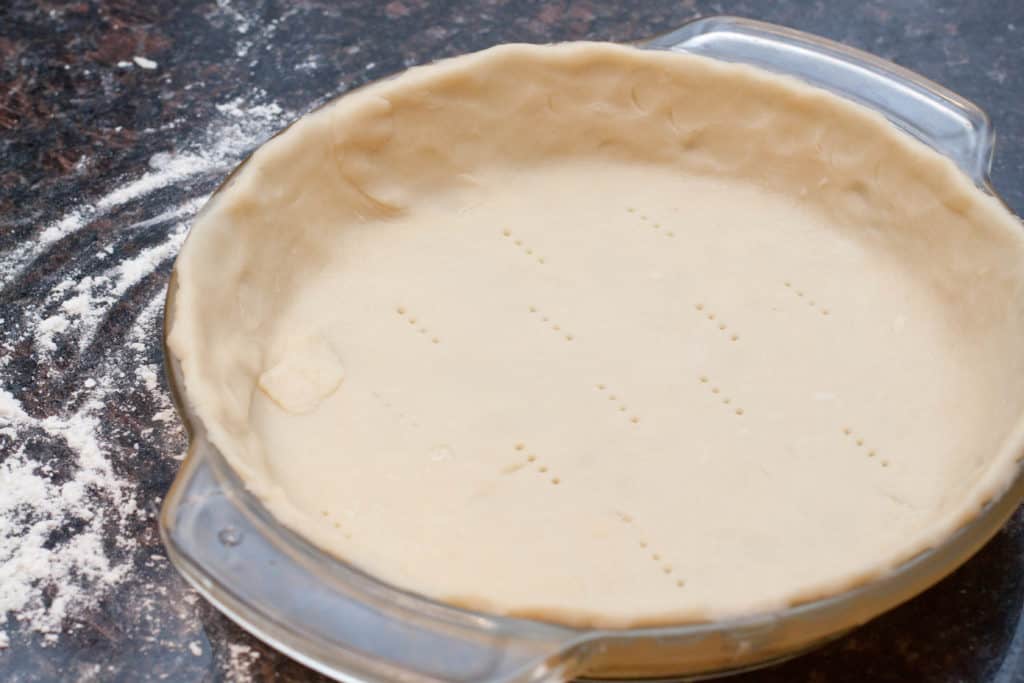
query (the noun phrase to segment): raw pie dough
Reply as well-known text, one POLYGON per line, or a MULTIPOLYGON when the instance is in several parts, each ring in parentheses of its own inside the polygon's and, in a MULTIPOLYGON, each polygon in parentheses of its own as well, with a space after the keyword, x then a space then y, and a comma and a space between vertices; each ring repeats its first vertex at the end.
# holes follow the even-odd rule
POLYGON ((179 259, 169 347, 181 363, 186 395, 214 443, 276 517, 326 550, 401 588, 470 608, 581 625, 618 626, 687 621, 763 611, 837 592, 866 581, 940 541, 975 515, 1010 479, 1021 443, 1018 421, 1024 406, 1024 250, 1017 221, 944 159, 870 112, 798 81, 692 56, 586 43, 547 47, 507 45, 421 68, 348 95, 299 121, 256 153, 200 215, 179 259))

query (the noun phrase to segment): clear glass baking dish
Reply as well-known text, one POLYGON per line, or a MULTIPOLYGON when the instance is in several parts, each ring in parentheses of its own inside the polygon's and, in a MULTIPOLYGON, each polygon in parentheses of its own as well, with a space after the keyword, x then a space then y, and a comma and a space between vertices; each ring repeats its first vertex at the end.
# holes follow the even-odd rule
MULTIPOLYGON (((202 423, 192 412, 182 389, 180 367, 165 348, 172 394, 190 432, 190 450, 163 504, 159 527, 171 561, 202 595, 248 631, 311 668, 340 681, 445 681, 516 682, 564 681, 573 678, 630 679, 693 679, 751 669, 788 658, 835 638, 909 598, 944 577, 976 552, 1004 523, 1024 497, 1024 470, 1020 469, 1003 495, 990 501, 973 520, 939 546, 919 555, 884 577, 844 593, 775 612, 732 620, 624 630, 580 630, 528 620, 504 618, 450 607, 390 586, 327 554, 279 524, 248 490, 206 437, 202 423)), ((797 77, 878 111, 903 130, 953 160, 983 190, 994 195, 988 179, 994 136, 986 115, 968 100, 893 64, 833 42, 769 24, 728 17, 697 20, 673 32, 637 45, 645 48, 695 53, 723 60, 742 62, 797 77)), ((165 309, 170 316, 176 287, 173 274, 165 309)))

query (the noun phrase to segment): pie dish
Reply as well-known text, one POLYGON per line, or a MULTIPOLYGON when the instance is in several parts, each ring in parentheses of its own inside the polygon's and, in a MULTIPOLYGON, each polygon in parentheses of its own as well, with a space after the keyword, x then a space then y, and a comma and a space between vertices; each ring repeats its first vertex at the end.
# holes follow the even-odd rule
MULTIPOLYGON (((1024 379, 1020 349, 1024 246, 1016 219, 963 172, 972 155, 950 159, 891 125, 882 115, 791 78, 700 56, 582 43, 556 46, 504 46, 424 67, 348 95, 306 117, 256 152, 203 209, 176 265, 168 307, 168 350, 191 424, 227 467, 221 472, 258 516, 323 566, 353 566, 368 582, 450 612, 537 626, 534 642, 555 642, 600 675, 683 673, 749 665, 818 642, 894 603, 877 586, 897 586, 904 599, 955 566, 935 559, 938 549, 977 547, 1017 500, 1024 379), (723 644, 712 626, 773 622, 802 609, 815 618, 773 630, 771 647, 723 644), (641 633, 688 627, 706 642, 690 651, 659 652, 641 633), (630 655, 616 654, 615 640, 594 633, 629 633, 630 655), (872 588, 872 600, 844 600, 872 588)), ((771 29, 740 23, 751 35, 771 29)))

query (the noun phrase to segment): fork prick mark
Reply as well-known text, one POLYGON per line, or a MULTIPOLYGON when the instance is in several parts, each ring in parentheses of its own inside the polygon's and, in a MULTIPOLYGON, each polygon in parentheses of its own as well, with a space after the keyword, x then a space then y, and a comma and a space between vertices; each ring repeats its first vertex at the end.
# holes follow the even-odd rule
MULTIPOLYGON (((663 557, 661 553, 651 549, 648 541, 641 532, 637 525, 633 516, 625 512, 619 511, 614 512, 621 522, 629 527, 635 535, 639 548, 655 565, 657 569, 661 574, 671 576, 675 571, 673 565, 663 557)), ((681 578, 674 578, 673 581, 677 588, 683 588, 685 585, 685 580, 681 578)))
MULTIPOLYGON (((616 412, 625 416, 629 411, 627 405, 620 395, 608 389, 607 385, 603 383, 597 383, 594 388, 599 392, 603 393, 616 411, 616 412)), ((637 415, 633 414, 628 417, 630 424, 639 424, 641 418, 637 415)))
POLYGON ((395 313, 406 322, 420 335, 427 339, 433 344, 439 344, 441 340, 438 336, 431 334, 428 328, 414 315, 404 305, 399 305, 395 307, 395 313))
POLYGON ((565 342, 571 342, 575 341, 576 337, 572 332, 563 329, 560 324, 551 320, 549 316, 544 314, 536 306, 532 305, 527 309, 538 321, 541 324, 548 328, 553 332, 561 336, 565 342))
POLYGON ((520 238, 514 235, 510 229, 507 228, 502 230, 502 235, 511 245, 515 247, 526 257, 541 265, 546 264, 546 259, 538 253, 535 248, 527 244, 520 238))
POLYGON ((708 375, 703 374, 698 376, 698 382, 706 388, 712 396, 720 402, 724 406, 732 410, 733 414, 738 417, 745 415, 745 409, 735 405, 732 397, 724 393, 721 387, 714 383, 708 375))
POLYGON ((518 442, 513 445, 513 450, 516 452, 518 459, 511 464, 507 465, 501 470, 503 474, 510 475, 526 469, 532 470, 537 474, 546 477, 548 481, 551 485, 560 485, 562 481, 561 477, 551 471, 549 465, 537 457, 537 454, 528 450, 524 442, 518 442))
POLYGON ((814 309, 823 316, 827 317, 831 315, 831 310, 826 306, 821 304, 813 297, 809 295, 803 290, 796 286, 792 281, 787 280, 783 282, 783 286, 790 290, 797 298, 804 301, 810 308, 814 309))
POLYGON ((734 329, 714 311, 710 309, 706 303, 697 301, 694 305, 695 312, 703 317, 719 332, 727 339, 732 342, 739 341, 740 337, 737 331, 734 329))

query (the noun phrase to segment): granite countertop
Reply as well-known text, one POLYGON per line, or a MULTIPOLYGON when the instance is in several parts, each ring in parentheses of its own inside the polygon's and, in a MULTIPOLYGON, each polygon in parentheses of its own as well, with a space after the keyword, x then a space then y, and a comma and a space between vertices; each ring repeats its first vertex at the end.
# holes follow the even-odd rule
MULTIPOLYGON (((1013 210, 1024 214, 1024 4, 1010 0, 985 3, 938 0, 833 3, 786 0, 777 3, 628 0, 482 0, 478 2, 427 0, 332 0, 86 1, 6 0, 0 7, 0 391, 0 613, 0 681, 320 680, 319 676, 249 636, 194 593, 169 565, 158 536, 156 514, 177 468, 186 439, 171 410, 161 369, 161 305, 168 274, 190 217, 223 175, 249 150, 294 117, 346 90, 411 65, 508 41, 627 40, 664 32, 700 15, 735 14, 785 24, 863 48, 924 74, 976 102, 990 114, 1000 135, 992 181, 1013 210)), ((1019 511, 1005 529, 960 570, 921 596, 824 649, 772 669, 735 678, 746 683, 905 681, 1024 683, 1024 512, 1019 511)))

